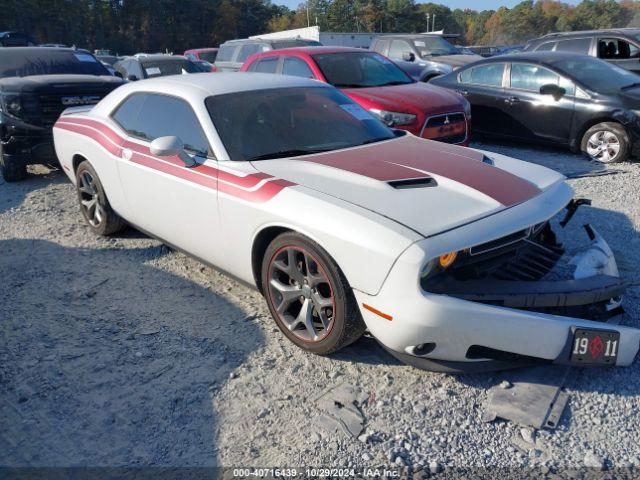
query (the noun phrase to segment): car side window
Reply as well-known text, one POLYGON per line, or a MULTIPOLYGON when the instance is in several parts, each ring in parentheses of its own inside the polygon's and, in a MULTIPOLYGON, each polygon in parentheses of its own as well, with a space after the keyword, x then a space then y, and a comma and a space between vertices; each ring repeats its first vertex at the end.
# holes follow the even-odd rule
POLYGON ((492 63, 470 68, 460 73, 459 78, 459 82, 465 84, 469 84, 487 86, 501 87, 502 85, 505 66, 505 63, 492 63))
POLYGON ((559 75, 541 66, 532 64, 516 63, 511 65, 510 84, 511 88, 539 92, 541 86, 550 84, 559 85, 559 75))
POLYGON ((598 42, 598 57, 607 60, 618 60, 640 58, 640 49, 636 46, 624 40, 615 38, 601 38, 598 42))
POLYGON ((198 60, 194 54, 192 53, 190 53, 186 55, 186 58, 192 61, 196 61, 198 60))
POLYGON ((374 46, 373 50, 384 55, 387 55, 387 49, 389 48, 390 42, 389 40, 379 40, 375 43, 375 48, 374 46))
POLYGON ((166 136, 177 136, 184 144, 185 148, 188 152, 202 156, 212 156, 212 152, 200 123, 190 105, 184 100, 169 96, 150 93, 144 94, 134 94, 123 102, 112 115, 113 119, 131 136, 150 142, 158 138, 166 136))
POLYGON ((535 49, 535 51, 552 51, 554 48, 556 44, 556 42, 547 42, 542 44, 535 49))
POLYGON ((405 52, 413 52, 408 42, 401 40, 392 40, 391 44, 388 57, 396 59, 402 59, 405 52))
POLYGON ((113 120, 126 132, 133 136, 139 136, 137 130, 138 116, 147 95, 143 93, 138 93, 128 97, 119 105, 111 115, 113 120))
POLYGON ((282 74, 287 75, 295 76, 305 78, 315 78, 314 74, 309 67, 306 62, 298 58, 292 57, 285 57, 284 60, 282 74))
POLYGON ((591 38, 577 38, 575 39, 559 40, 555 51, 566 52, 588 55, 591 45, 591 38))
POLYGON ((269 57, 267 58, 260 59, 252 63, 248 69, 249 72, 264 73, 270 73, 274 74, 276 73, 279 57, 269 57))

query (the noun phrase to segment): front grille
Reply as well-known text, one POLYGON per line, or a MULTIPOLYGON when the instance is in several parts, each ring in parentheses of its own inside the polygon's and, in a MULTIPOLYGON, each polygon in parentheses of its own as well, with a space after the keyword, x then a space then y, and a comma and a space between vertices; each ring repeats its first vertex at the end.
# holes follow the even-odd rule
POLYGON ((455 278, 459 280, 483 278, 489 277, 501 280, 517 280, 532 281, 539 280, 552 270, 564 253, 564 247, 557 242, 556 238, 549 224, 545 222, 524 230, 519 231, 496 240, 476 246, 461 254, 454 264, 447 272, 455 278))
POLYGON ((449 143, 463 143, 467 138, 467 125, 464 113, 453 113, 429 117, 425 123, 421 136, 428 139, 449 143))
POLYGON ((41 95, 39 98, 40 102, 40 125, 48 127, 53 126, 60 116, 63 111, 70 106, 85 105, 91 105, 96 103, 104 97, 104 92, 98 93, 82 93, 81 98, 91 98, 91 100, 84 103, 78 103, 74 105, 64 105, 62 102, 63 97, 76 97, 72 94, 41 95))

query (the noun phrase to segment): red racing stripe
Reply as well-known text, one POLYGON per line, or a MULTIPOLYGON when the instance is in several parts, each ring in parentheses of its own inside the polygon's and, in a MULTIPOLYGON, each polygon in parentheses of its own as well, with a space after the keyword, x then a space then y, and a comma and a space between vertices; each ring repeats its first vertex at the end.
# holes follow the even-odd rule
POLYGON ((507 206, 518 204, 537 196, 541 191, 532 183, 506 171, 482 162, 483 154, 472 150, 457 146, 430 142, 410 136, 401 139, 370 145, 366 147, 300 158, 300 160, 329 166, 383 181, 423 178, 429 178, 429 174, 441 176, 463 184, 480 192, 507 206))
POLYGON ((195 167, 187 168, 179 157, 165 157, 159 158, 151 154, 149 147, 125 139, 105 124, 91 119, 65 116, 60 118, 53 127, 77 133, 89 137, 115 156, 121 157, 123 148, 132 151, 130 161, 139 165, 174 176, 223 193, 252 202, 266 202, 286 188, 296 184, 259 172, 241 176, 206 165, 199 165, 195 167))

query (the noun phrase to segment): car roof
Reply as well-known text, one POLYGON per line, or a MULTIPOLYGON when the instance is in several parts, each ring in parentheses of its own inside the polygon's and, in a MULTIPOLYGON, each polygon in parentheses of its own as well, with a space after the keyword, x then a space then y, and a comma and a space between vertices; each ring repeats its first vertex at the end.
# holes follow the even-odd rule
POLYGON ((426 37, 439 37, 444 38, 442 34, 426 33, 419 34, 393 34, 381 35, 377 37, 377 39, 386 38, 392 38, 413 39, 420 39, 426 37))
POLYGON ((202 52, 217 51, 220 49, 217 47, 207 47, 205 48, 199 48, 189 49, 185 51, 185 53, 202 52))
POLYGON ((578 36, 589 35, 612 34, 617 34, 621 35, 630 34, 640 34, 640 29, 634 28, 616 28, 612 29, 589 30, 566 32, 558 32, 550 33, 541 37, 537 40, 547 39, 562 37, 578 36))
POLYGON ((154 78, 126 85, 135 90, 144 90, 148 88, 172 92, 179 91, 187 91, 191 94, 204 97, 215 95, 255 90, 281 88, 326 86, 326 84, 313 80, 290 76, 258 73, 222 72, 209 74, 175 75, 154 78))
POLYGON ((137 54, 130 58, 141 61, 148 61, 148 60, 152 61, 173 60, 178 59, 182 60, 186 60, 186 57, 179 55, 155 54, 137 54))
POLYGON ((301 47, 293 47, 270 51, 259 54, 261 56, 285 55, 290 54, 300 54, 300 53, 309 55, 339 53, 377 53, 372 51, 353 47, 325 46, 303 46, 301 47))
POLYGON ((473 66, 481 64, 492 63, 526 62, 539 63, 551 63, 556 60, 573 59, 583 57, 592 59, 592 57, 585 55, 581 55, 570 52, 550 52, 525 52, 510 54, 507 56, 496 56, 484 59, 467 66, 473 66))

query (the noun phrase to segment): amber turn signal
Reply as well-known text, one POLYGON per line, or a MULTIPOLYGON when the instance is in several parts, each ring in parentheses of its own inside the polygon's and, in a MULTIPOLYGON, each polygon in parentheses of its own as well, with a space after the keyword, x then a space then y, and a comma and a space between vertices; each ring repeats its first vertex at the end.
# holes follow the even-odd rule
POLYGON ((439 257, 439 264, 441 267, 446 269, 454 263, 459 253, 455 252, 450 252, 439 257))

